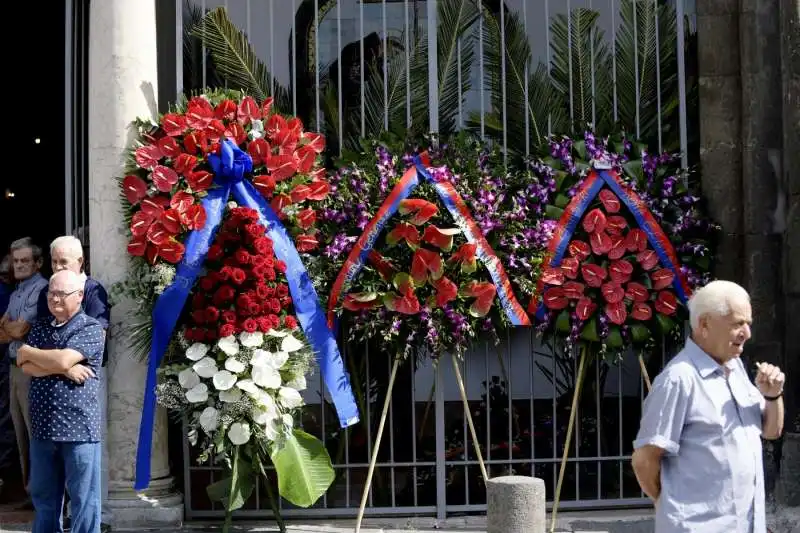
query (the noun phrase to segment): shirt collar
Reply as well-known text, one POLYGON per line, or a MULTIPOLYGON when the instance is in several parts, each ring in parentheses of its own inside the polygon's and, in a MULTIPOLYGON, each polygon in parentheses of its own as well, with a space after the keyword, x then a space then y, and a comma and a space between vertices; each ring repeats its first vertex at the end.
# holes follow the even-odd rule
POLYGON ((44 280, 44 278, 39 271, 34 274, 26 279, 17 283, 17 288, 23 289, 38 282, 40 280, 44 280))
POLYGON ((56 328, 61 328, 72 322, 74 319, 83 313, 82 309, 81 309, 74 315, 64 323, 57 323, 56 319, 51 320, 51 326, 55 327, 56 328))
POLYGON ((713 374, 718 373, 725 376, 734 371, 736 363, 734 359, 725 363, 725 365, 721 365, 710 356, 703 350, 690 338, 688 338, 685 347, 689 354, 690 359, 700 375, 704 379, 713 374))

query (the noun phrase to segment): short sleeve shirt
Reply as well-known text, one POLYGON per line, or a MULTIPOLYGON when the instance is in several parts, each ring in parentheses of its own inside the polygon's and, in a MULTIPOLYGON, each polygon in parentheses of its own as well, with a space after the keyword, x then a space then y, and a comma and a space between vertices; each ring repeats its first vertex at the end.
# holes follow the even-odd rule
MULTIPOLYGON (((99 383, 97 377, 90 378, 82 384, 78 384, 61 375, 32 378, 29 394, 29 406, 31 421, 31 435, 34 439, 64 442, 100 442, 101 422, 99 404, 99 383)), ((30 346, 45 350, 50 349, 72 349, 82 354, 85 359, 80 363, 89 366, 97 375, 101 366, 104 343, 104 330, 97 320, 80 312, 65 324, 59 325, 49 321, 40 321, 32 328, 27 341, 30 346)))
POLYGON ((761 436, 765 400, 750 380, 741 359, 737 358, 720 365, 689 339, 685 347, 657 377, 644 403, 642 419, 634 448, 652 445, 665 450, 661 465, 661 494, 656 514, 656 533, 766 533, 764 481, 761 436))
MULTIPOLYGON (((48 286, 48 281, 38 272, 26 280, 21 281, 11 295, 7 311, 10 320, 17 320, 21 318, 32 325, 38 319, 38 303, 40 295, 44 289, 48 286)), ((17 340, 13 340, 8 346, 9 357, 15 360, 17 351, 24 342, 17 340)))

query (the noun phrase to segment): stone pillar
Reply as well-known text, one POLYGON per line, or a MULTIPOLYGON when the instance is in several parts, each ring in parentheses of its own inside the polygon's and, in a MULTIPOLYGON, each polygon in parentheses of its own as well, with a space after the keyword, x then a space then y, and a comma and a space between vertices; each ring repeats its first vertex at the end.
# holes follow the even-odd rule
MULTIPOLYGON (((136 117, 156 117, 157 63, 155 0, 104 0, 92 3, 90 11, 89 78, 90 233, 92 246, 93 275, 108 287, 125 278, 127 259, 123 217, 120 210, 118 185, 115 178, 123 175, 124 154, 130 143, 132 132, 129 125, 136 117)), ((113 308, 109 333, 108 405, 109 504, 114 514, 113 526, 123 528, 180 525, 183 515, 182 497, 173 491, 168 462, 166 413, 162 409, 157 418, 154 437, 151 487, 143 493, 133 491, 136 452, 146 366, 134 357, 121 327, 131 306, 123 302, 113 308)))
POLYGON ((716 277, 739 281, 742 277, 741 261, 743 244, 742 212, 741 101, 738 18, 739 0, 697 0, 699 98, 700 114, 700 148, 702 188, 709 203, 710 215, 722 226, 724 231, 718 252, 716 268, 716 277))

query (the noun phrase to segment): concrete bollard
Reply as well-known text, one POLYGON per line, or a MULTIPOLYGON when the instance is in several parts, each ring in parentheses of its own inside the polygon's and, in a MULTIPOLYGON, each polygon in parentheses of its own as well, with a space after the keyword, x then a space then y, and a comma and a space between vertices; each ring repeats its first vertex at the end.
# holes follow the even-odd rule
POLYGON ((487 484, 487 533, 546 533, 546 503, 545 484, 542 479, 524 476, 501 476, 489 480, 487 484))

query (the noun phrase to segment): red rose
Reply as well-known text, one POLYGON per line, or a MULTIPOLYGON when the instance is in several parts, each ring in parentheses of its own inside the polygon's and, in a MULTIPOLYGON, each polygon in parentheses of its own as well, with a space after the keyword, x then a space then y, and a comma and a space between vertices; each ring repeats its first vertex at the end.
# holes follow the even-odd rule
POLYGON ((209 329, 204 331, 204 340, 212 342, 216 341, 219 338, 217 330, 213 329, 209 329))
POLYGON ((269 301, 269 306, 273 313, 277 313, 280 312, 281 308, 280 301, 276 298, 271 298, 269 301))
POLYGON ((285 316, 284 319, 284 326, 292 330, 294 330, 298 328, 298 323, 295 317, 291 316, 285 316))
POLYGON ((256 238, 253 244, 253 246, 258 253, 268 255, 273 253, 273 246, 272 241, 268 237, 264 237, 262 232, 260 237, 256 238))
POLYGON ((234 335, 236 331, 234 324, 227 323, 223 325, 219 328, 219 334, 220 338, 228 337, 234 335))
POLYGON ((252 239, 256 239, 263 238, 266 230, 264 227, 259 224, 255 223, 249 223, 244 226, 244 230, 247 235, 252 239))
POLYGON ((206 307, 205 298, 205 294, 199 292, 194 294, 192 298, 192 308, 197 309, 206 307))
POLYGON ((210 306, 205 310, 205 316, 206 320, 210 323, 216 323, 221 315, 219 311, 216 307, 210 306))
POLYGON ((246 309, 250 315, 257 315, 261 310, 261 305, 260 305, 256 302, 251 302, 246 309))
POLYGON ((266 296, 269 298, 274 297, 276 294, 276 289, 275 287, 267 286, 267 292, 266 296))
POLYGON ((196 334, 196 330, 192 328, 188 328, 184 330, 184 338, 188 341, 193 342, 198 341, 197 335, 196 334))
POLYGON ((275 281, 277 277, 276 272, 274 268, 265 267, 266 269, 265 274, 265 278, 270 281, 275 281))
POLYGON ((218 307, 222 306, 222 304, 228 303, 232 301, 235 295, 235 291, 232 286, 223 285, 218 288, 214 294, 213 299, 214 304, 218 307))
POLYGON ((236 319, 236 314, 234 311, 230 310, 226 310, 222 312, 222 321, 225 323, 231 323, 229 324, 235 323, 236 319))
POLYGON ((248 265, 251 260, 251 256, 248 251, 242 248, 239 248, 235 253, 235 257, 237 261, 240 265, 248 265))
POLYGON ((285 284, 281 284, 277 286, 276 290, 278 297, 281 297, 286 296, 289 294, 289 290, 287 285, 285 284))
POLYGON ((268 293, 269 291, 269 287, 263 283, 259 283, 256 288, 256 292, 257 296, 260 300, 263 300, 269 297, 268 293))
POLYGON ((242 322, 242 329, 247 332, 254 333, 258 329, 258 325, 257 321, 251 318, 249 318, 242 322))
POLYGON ((267 316, 270 321, 272 329, 273 328, 278 328, 280 325, 280 319, 279 315, 271 314, 267 316))
POLYGON ((274 268, 275 266, 275 262, 274 258, 268 255, 269 256, 265 256, 265 260, 264 265, 265 266, 269 268, 274 268))
POLYGON ((265 332, 265 333, 271 329, 271 323, 267 316, 261 316, 256 319, 256 320, 258 324, 258 327, 261 332, 265 332))
POLYGON ((282 307, 286 308, 291 305, 292 301, 292 297, 286 296, 281 298, 280 297, 280 302, 282 306, 282 307))
POLYGON ((267 267, 263 266, 255 266, 252 270, 253 276, 257 279, 263 279, 266 277, 267 273, 267 267))
POLYGON ((221 281, 227 281, 231 279, 232 270, 230 266, 223 266, 219 271, 217 275, 218 279, 221 281))
POLYGON ((215 281, 209 276, 204 276, 200 281, 200 288, 205 292, 209 292, 213 290, 215 285, 215 281))
POLYGON ((236 300, 236 307, 243 309, 247 309, 251 305, 252 301, 251 297, 247 294, 240 294, 236 300))
POLYGON ((235 285, 240 285, 245 282, 246 278, 246 274, 242 269, 238 268, 233 268, 231 271, 231 277, 235 285))
POLYGON ((203 309, 199 309, 192 312, 191 314, 193 322, 197 324, 204 324, 206 321, 205 312, 203 309))
POLYGON ((207 254, 207 259, 214 261, 218 260, 223 257, 224 251, 222 247, 218 244, 214 244, 210 246, 207 254))
POLYGON ((251 256, 251 263, 255 266, 265 266, 267 262, 267 257, 264 255, 258 254, 260 255, 255 255, 251 256))
POLYGON ((279 272, 285 274, 286 270, 286 264, 285 262, 281 260, 277 260, 275 264, 275 269, 279 272))

